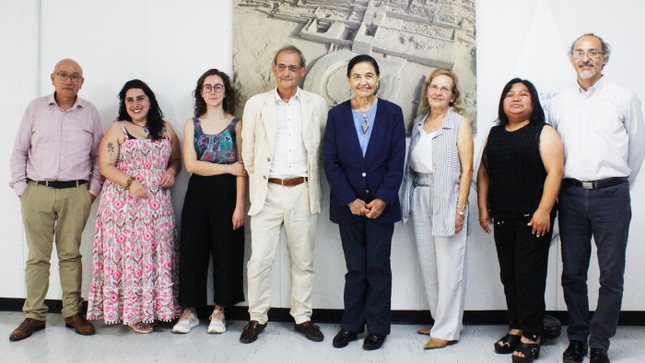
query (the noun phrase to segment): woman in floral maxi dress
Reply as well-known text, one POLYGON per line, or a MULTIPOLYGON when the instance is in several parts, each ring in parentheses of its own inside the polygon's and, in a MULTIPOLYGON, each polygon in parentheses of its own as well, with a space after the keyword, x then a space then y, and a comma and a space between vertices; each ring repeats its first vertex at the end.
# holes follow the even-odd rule
POLYGON ((118 120, 111 125, 101 142, 99 160, 101 172, 106 178, 96 223, 93 253, 93 271, 88 302, 88 319, 103 319, 108 324, 123 323, 138 333, 151 333, 154 321, 171 321, 181 312, 177 301, 178 287, 177 252, 178 246, 170 190, 176 174, 181 170, 180 145, 177 136, 170 124, 163 121, 163 116, 154 94, 146 84, 138 79, 126 83, 120 93, 120 107, 118 120))

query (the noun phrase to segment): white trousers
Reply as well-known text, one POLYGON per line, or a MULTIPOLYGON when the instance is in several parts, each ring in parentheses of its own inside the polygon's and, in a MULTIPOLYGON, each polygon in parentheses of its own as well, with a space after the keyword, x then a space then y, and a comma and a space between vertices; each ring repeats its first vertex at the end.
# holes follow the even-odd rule
POLYGON ((311 297, 314 277, 313 262, 313 253, 315 232, 317 216, 310 213, 309 200, 307 182, 299 185, 290 187, 269 183, 265 203, 261 211, 256 215, 251 217, 252 247, 251 257, 247 265, 248 299, 250 319, 255 320, 262 324, 266 323, 268 319, 267 315, 271 305, 271 270, 275 259, 276 249, 279 242, 281 229, 284 224, 287 237, 287 246, 289 254, 291 269, 291 308, 290 313, 298 324, 309 321, 312 313, 311 297))
POLYGON ((416 186, 413 192, 411 214, 419 260, 430 310, 432 316, 435 321, 431 331, 431 337, 447 340, 458 340, 463 326, 462 321, 465 302, 466 268, 467 217, 461 231, 453 236, 445 237, 432 235, 432 221, 430 203, 431 187, 423 186, 416 186))

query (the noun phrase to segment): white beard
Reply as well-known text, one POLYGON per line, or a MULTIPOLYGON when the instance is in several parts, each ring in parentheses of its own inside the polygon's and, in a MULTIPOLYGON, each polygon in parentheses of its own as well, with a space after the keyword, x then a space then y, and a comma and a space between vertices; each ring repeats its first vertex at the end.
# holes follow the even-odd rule
POLYGON ((595 74, 596 73, 595 68, 591 68, 593 69, 587 70, 578 69, 578 73, 581 79, 588 79, 593 77, 595 74))

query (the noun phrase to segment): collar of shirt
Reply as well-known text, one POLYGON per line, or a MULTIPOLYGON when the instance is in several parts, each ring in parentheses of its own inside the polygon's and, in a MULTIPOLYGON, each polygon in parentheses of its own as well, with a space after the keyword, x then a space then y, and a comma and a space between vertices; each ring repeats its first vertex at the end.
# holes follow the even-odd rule
MULTIPOLYGON (((276 105, 285 104, 286 104, 279 95, 277 87, 275 89, 275 97, 276 105)), ((300 100, 300 89, 298 86, 296 93, 296 94, 289 100, 294 99, 298 101, 300 100)))
POLYGON ((589 87, 587 91, 586 91, 581 87, 577 81, 575 83, 575 89, 578 93, 579 94, 585 95, 589 95, 593 94, 601 89, 607 82, 604 76, 604 74, 593 86, 589 87))
MULTIPOLYGON (((49 96, 47 101, 49 105, 54 105, 61 110, 61 111, 66 112, 66 111, 62 110, 58 104, 55 97, 56 93, 55 91, 53 94, 49 96)), ((82 108, 83 106, 81 102, 79 102, 80 98, 79 99, 78 94, 75 98, 74 105, 68 111, 70 111, 76 109, 77 107, 81 107, 82 108)))

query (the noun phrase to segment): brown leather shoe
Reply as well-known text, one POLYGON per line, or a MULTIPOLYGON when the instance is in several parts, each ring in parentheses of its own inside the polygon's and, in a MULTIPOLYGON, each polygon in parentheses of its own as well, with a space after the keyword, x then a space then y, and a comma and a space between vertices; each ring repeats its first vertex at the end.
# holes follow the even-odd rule
POLYGON ((96 334, 93 325, 88 321, 87 321, 85 317, 79 314, 75 314, 75 315, 65 318, 65 326, 69 328, 73 328, 77 334, 84 335, 91 335, 96 334))
POLYGON ((29 318, 26 318, 11 334, 9 338, 10 341, 18 341, 22 340, 31 336, 34 331, 38 331, 44 329, 46 325, 46 321, 37 320, 29 318))

